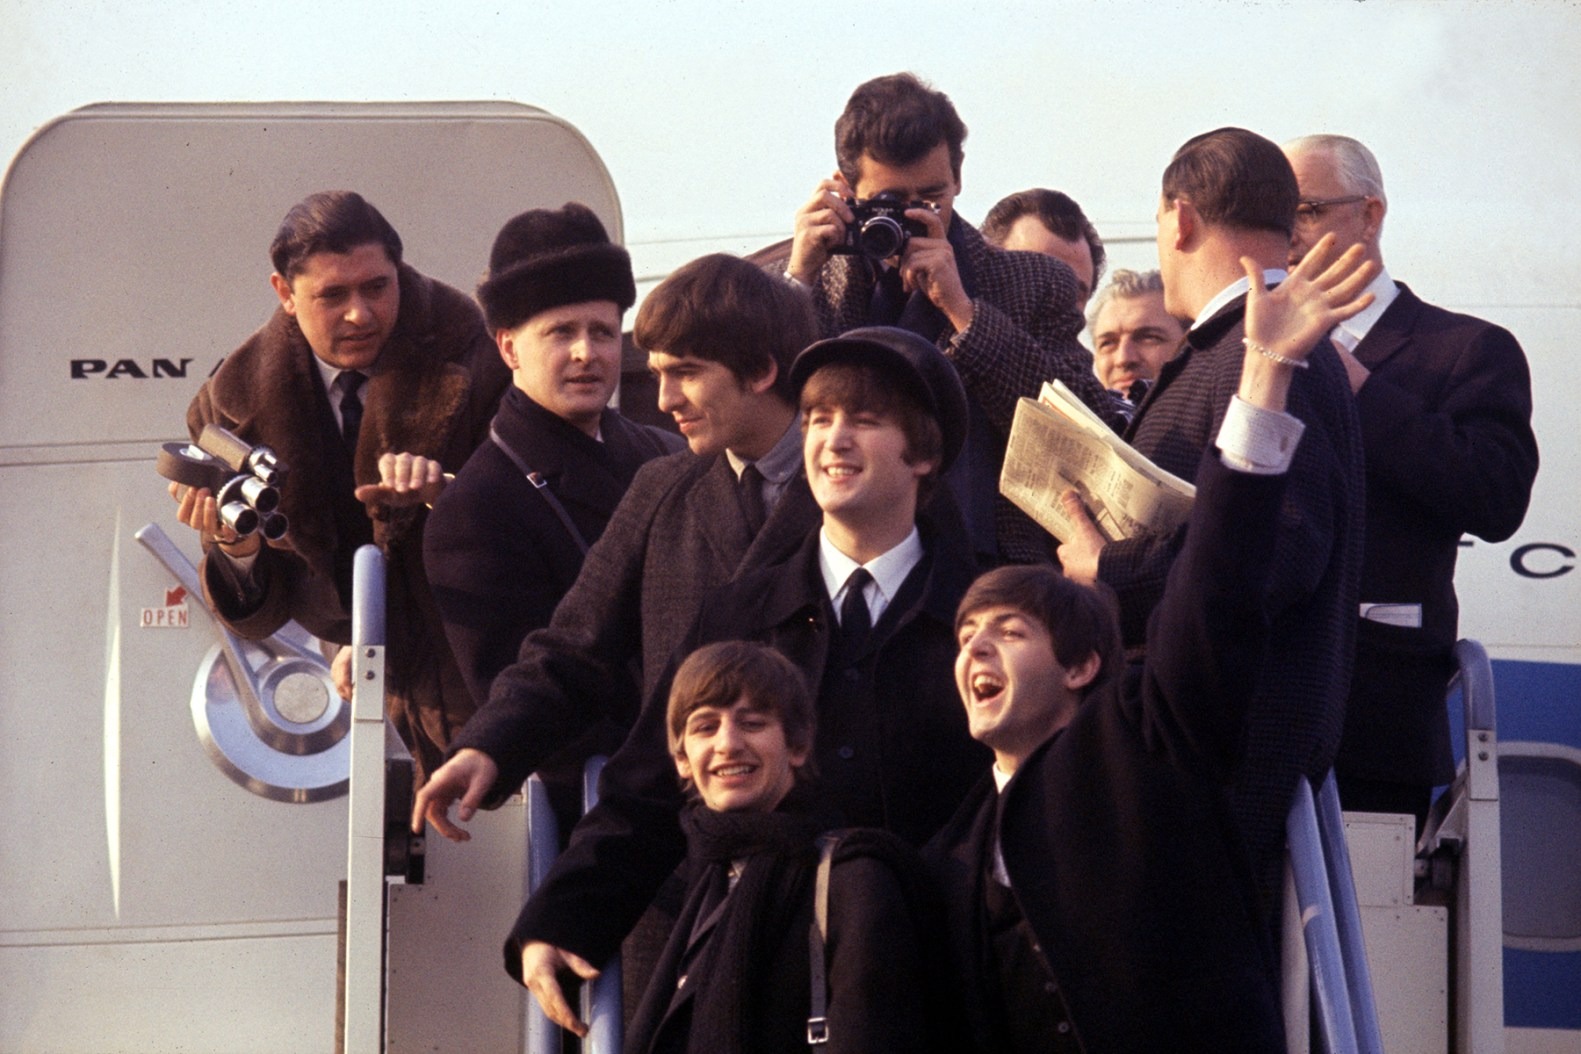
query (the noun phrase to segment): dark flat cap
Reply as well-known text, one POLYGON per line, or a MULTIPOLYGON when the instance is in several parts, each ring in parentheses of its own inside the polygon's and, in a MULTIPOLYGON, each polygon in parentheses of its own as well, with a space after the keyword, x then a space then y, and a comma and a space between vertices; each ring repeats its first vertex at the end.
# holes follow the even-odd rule
POLYGON ((798 395, 812 374, 825 365, 840 362, 869 366, 895 378, 937 420, 942 436, 941 473, 949 468, 961 450, 968 428, 968 406, 965 392, 955 368, 931 342, 908 330, 883 325, 852 329, 839 336, 815 342, 800 353, 790 367, 790 383, 798 395))

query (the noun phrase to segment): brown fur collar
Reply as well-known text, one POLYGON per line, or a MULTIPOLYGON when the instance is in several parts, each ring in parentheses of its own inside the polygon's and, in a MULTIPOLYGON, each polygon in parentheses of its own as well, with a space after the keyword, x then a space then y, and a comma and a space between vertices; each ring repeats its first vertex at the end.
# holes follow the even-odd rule
MULTIPOLYGON (((473 302, 466 296, 403 265, 399 269, 401 305, 397 323, 362 394, 366 412, 353 465, 357 484, 378 481, 378 458, 385 452, 409 452, 440 460, 447 471, 457 471, 483 434, 509 376, 473 302)), ((216 421, 251 442, 270 445, 290 469, 281 507, 292 523, 286 542, 314 564, 334 549, 334 523, 325 500, 332 484, 322 448, 324 402, 312 353, 295 320, 278 308, 270 320, 224 361, 207 382, 189 410, 189 427, 195 436, 206 421, 216 421)), ((385 548, 409 531, 422 510, 405 509, 375 522, 375 540, 385 548)))

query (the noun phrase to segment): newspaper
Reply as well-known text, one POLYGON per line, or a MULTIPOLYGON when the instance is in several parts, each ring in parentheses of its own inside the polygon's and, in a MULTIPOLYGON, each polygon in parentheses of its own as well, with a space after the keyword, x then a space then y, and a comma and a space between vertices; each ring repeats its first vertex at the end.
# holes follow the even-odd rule
POLYGON ((1147 532, 1170 531, 1188 518, 1195 492, 1194 486, 1160 469, 1128 445, 1058 380, 1044 384, 1038 400, 1023 397, 1018 403, 1011 430, 1000 483, 1001 492, 1059 540, 1067 540, 1073 527, 1058 498, 1065 489, 1076 489, 1105 539, 1112 541, 1147 532))

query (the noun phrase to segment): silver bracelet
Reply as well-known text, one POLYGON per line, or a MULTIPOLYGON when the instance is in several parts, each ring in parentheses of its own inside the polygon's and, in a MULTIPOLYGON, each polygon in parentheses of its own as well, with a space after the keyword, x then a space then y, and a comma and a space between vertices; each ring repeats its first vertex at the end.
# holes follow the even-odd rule
POLYGON ((1245 347, 1280 365, 1292 368, 1309 369, 1309 362, 1303 359, 1295 359, 1276 352, 1250 338, 1243 338, 1243 343, 1245 347))

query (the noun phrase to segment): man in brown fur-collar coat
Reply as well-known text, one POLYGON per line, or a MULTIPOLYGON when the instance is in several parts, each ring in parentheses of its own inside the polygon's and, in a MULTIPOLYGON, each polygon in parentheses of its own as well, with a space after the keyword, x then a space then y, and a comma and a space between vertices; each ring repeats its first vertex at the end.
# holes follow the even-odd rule
MULTIPOLYGON (((217 368, 189 406, 188 426, 194 438, 211 422, 275 451, 290 469, 279 507, 290 523, 285 537, 265 545, 258 533, 241 536, 221 521, 211 493, 172 486, 181 521, 200 530, 205 554, 201 570, 206 598, 214 612, 239 634, 253 639, 270 635, 291 618, 327 642, 349 642, 352 563, 356 548, 372 541, 386 553, 388 563, 388 709, 424 776, 438 765, 451 735, 469 716, 474 706, 449 650, 423 571, 421 542, 426 509, 484 436, 509 377, 471 299, 401 263, 401 239, 377 210, 354 192, 330 192, 310 195, 288 213, 270 249, 280 310, 217 368)), ((349 690, 343 648, 336 677, 349 690)))

